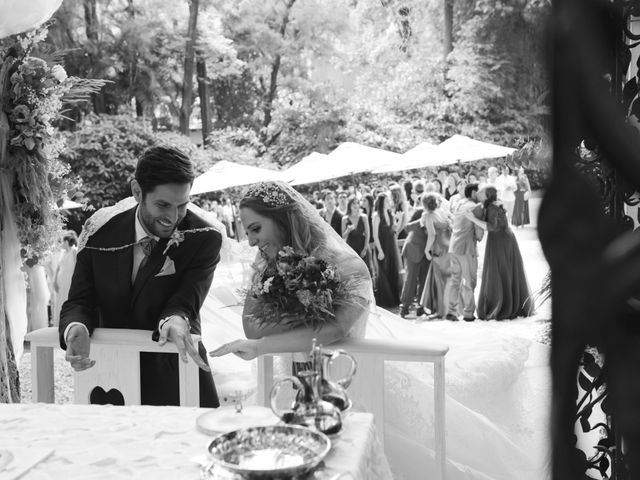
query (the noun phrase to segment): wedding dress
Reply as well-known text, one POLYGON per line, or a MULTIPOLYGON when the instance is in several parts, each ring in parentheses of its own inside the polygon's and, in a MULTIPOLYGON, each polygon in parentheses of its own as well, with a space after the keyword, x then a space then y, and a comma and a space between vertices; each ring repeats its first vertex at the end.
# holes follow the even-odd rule
MULTIPOLYGON (((446 430, 447 480, 542 480, 548 477, 548 418, 550 391, 548 364, 549 348, 536 342, 504 334, 498 322, 425 322, 420 325, 413 324, 383 309, 374 307, 369 315, 366 327, 366 338, 423 339, 447 344, 451 348, 446 358, 446 430)), ((428 478, 427 472, 435 472, 433 424, 433 370, 422 364, 395 362, 385 366, 385 449, 396 479, 411 479, 428 478)), ((245 242, 232 242, 215 273, 213 284, 201 310, 202 339, 207 351, 244 336, 241 317, 242 311, 240 289, 248 284, 256 251, 245 242)), ((238 390, 248 390, 256 385, 256 362, 247 362, 232 355, 212 359, 211 365, 218 392, 222 399, 238 390)), ((280 365, 280 374, 289 375, 286 365, 280 365)))

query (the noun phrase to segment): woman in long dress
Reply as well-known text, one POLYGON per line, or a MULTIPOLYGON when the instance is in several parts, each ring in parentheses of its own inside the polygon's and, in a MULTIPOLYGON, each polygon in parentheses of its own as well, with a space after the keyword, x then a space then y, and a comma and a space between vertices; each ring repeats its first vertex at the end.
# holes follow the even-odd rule
POLYGON ((370 234, 368 220, 365 214, 361 212, 358 200, 355 196, 349 198, 346 209, 347 214, 343 216, 342 223, 342 235, 347 244, 368 264, 368 246, 370 234))
POLYGON ((375 212, 373 216, 373 236, 377 251, 378 267, 376 298, 377 305, 389 308, 397 307, 400 303, 401 282, 400 277, 399 251, 394 228, 394 218, 392 212, 392 203, 388 194, 383 192, 378 194, 375 205, 375 212))
POLYGON ((451 233, 451 221, 447 212, 440 208, 440 195, 431 193, 424 196, 422 200, 424 210, 422 221, 427 232, 427 243, 425 249, 425 254, 430 264, 420 302, 424 309, 428 309, 433 317, 445 318, 447 307, 445 296, 445 286, 450 273, 449 265, 450 257, 448 252, 451 233))
POLYGON ((244 332, 247 338, 228 343, 210 353, 211 357, 233 353, 247 361, 265 353, 290 352, 309 352, 314 338, 321 344, 326 345, 347 337, 364 337, 369 308, 373 304, 371 278, 364 262, 360 256, 345 244, 313 206, 291 187, 283 182, 262 182, 249 189, 240 203, 240 216, 251 246, 258 246, 259 253, 255 263, 253 282, 257 282, 268 268, 274 269, 278 253, 286 246, 293 248, 295 252, 316 256, 339 269, 341 278, 348 278, 358 283, 350 290, 354 301, 338 305, 335 309, 335 321, 325 323, 320 327, 305 326, 293 327, 284 317, 282 323, 262 323, 258 301, 249 295, 246 296, 242 314, 244 332))
POLYGON ((484 200, 484 221, 478 219, 472 214, 467 214, 467 218, 488 231, 483 266, 482 279, 477 308, 478 318, 486 320, 500 320, 531 316, 533 312, 533 304, 531 300, 531 292, 527 281, 523 262, 516 238, 507 221, 507 214, 502 205, 497 202, 497 192, 495 187, 488 186, 479 192, 479 198, 484 200))
POLYGON ((530 184, 523 167, 519 167, 518 174, 516 180, 515 202, 512 220, 512 224, 517 227, 528 225, 530 223, 529 204, 529 199, 531 192, 530 184))

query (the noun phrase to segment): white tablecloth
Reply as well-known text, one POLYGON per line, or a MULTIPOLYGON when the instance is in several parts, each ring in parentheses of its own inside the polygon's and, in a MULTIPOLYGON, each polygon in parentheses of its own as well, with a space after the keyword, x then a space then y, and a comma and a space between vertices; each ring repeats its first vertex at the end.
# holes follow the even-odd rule
MULTIPOLYGON (((50 453, 47 457, 30 470, 20 480, 79 479, 93 480, 142 479, 167 480, 200 478, 200 466, 197 462, 206 460, 206 448, 211 438, 196 429, 196 418, 208 409, 180 407, 59 405, 49 404, 0 404, 0 465, 2 459, 1 450, 9 450, 25 465, 50 453)), ((376 433, 372 414, 355 412, 347 415, 342 432, 332 442, 332 448, 321 469, 316 472, 312 479, 325 480, 334 479, 337 473, 344 473, 341 479, 372 480, 386 480, 392 477, 376 433)), ((0 480, 11 479, 15 475, 1 469, 0 480)))

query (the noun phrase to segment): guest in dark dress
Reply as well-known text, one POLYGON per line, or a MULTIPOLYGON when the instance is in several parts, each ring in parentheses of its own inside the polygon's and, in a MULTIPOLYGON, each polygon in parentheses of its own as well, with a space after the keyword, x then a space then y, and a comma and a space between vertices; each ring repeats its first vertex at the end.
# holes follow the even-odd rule
POLYGON ((484 215, 485 221, 479 220, 472 214, 467 214, 469 219, 478 225, 487 230, 487 237, 482 277, 482 282, 478 300, 477 312, 480 319, 494 319, 498 320, 511 319, 522 316, 529 316, 533 314, 533 305, 530 298, 531 294, 526 277, 523 261, 516 238, 508 223, 505 209, 497 201, 497 190, 491 186, 487 186, 479 192, 478 197, 484 204, 484 215))
POLYGON ((529 206, 529 199, 531 192, 530 184, 523 167, 519 167, 518 174, 516 180, 515 202, 512 220, 512 224, 517 227, 524 226, 530 223, 529 206))
POLYGON ((400 277, 400 266, 398 261, 399 255, 395 232, 393 226, 392 202, 388 194, 383 192, 378 195, 375 204, 375 212, 373 216, 373 236, 377 251, 378 265, 378 273, 376 299, 378 305, 384 307, 397 307, 400 303, 400 292, 401 288, 400 277))
POLYGON ((342 217, 342 226, 343 238, 351 248, 353 248, 358 254, 367 263, 368 246, 370 234, 369 226, 367 218, 365 214, 361 212, 357 198, 353 196, 348 199, 346 207, 347 214, 342 217))

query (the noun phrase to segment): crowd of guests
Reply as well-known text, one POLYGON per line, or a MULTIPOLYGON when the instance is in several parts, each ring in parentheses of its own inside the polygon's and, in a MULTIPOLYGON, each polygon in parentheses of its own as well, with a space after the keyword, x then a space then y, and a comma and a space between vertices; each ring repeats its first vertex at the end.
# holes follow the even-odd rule
MULTIPOLYGON (((518 245, 510 227, 522 228, 530 223, 529 206, 531 187, 524 168, 520 167, 513 173, 508 164, 479 171, 441 168, 432 174, 416 175, 399 182, 379 183, 372 185, 342 185, 332 189, 317 189, 308 193, 307 198, 318 210, 323 219, 364 259, 375 281, 376 300, 379 306, 393 309, 399 307, 401 316, 407 316, 415 303, 417 316, 473 320, 476 314, 483 319, 504 319, 530 314, 529 293, 518 245), (482 271, 483 277, 477 308, 474 300, 478 268, 476 245, 487 231, 487 244, 482 271), (475 211, 474 219, 467 217, 468 210, 475 211)), ((227 195, 215 200, 204 200, 201 206, 212 213, 225 225, 228 237, 240 241, 246 238, 239 216, 239 206, 227 195)))
POLYGON ((457 171, 440 170, 430 178, 414 177, 403 182, 371 187, 366 185, 350 186, 337 190, 312 191, 309 199, 333 228, 366 262, 374 279, 377 305, 388 308, 400 308, 400 315, 406 318, 415 303, 417 317, 475 320, 476 315, 482 319, 505 319, 531 315, 532 311, 529 289, 519 248, 510 226, 523 227, 529 223, 529 200, 531 188, 523 168, 518 169, 517 175, 512 175, 509 166, 505 165, 500 169, 491 166, 485 174, 473 172, 462 175, 457 171), (478 266, 477 244, 486 233, 487 237, 478 306, 475 302, 478 266))

